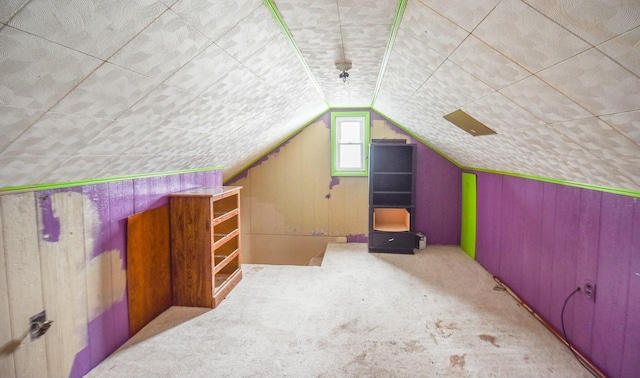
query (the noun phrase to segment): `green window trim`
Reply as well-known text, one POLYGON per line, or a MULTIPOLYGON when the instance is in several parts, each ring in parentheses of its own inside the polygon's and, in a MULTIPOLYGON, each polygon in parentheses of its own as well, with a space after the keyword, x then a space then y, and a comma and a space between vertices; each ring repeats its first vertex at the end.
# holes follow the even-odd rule
POLYGON ((368 176, 368 164, 370 133, 370 111, 348 112, 331 112, 331 176, 368 176), (338 143, 339 143, 337 134, 338 126, 338 119, 343 117, 356 118, 364 118, 363 131, 363 138, 361 142, 362 146, 362 169, 342 169, 338 166, 339 160, 338 143))

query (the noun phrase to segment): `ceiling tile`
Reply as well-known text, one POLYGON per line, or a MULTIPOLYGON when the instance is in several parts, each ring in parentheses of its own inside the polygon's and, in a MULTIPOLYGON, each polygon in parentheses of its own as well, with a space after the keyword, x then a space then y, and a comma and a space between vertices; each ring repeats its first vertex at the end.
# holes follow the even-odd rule
POLYGON ((182 108, 186 104, 193 100, 196 95, 184 91, 180 89, 162 84, 160 84, 141 100, 133 106, 121 116, 117 120, 127 123, 160 125, 166 119, 170 118, 182 108))
POLYGON ((160 81, 164 80, 210 45, 211 41, 169 9, 110 58, 110 62, 138 73, 160 81))
POLYGON ((561 179, 574 182, 599 186, 635 190, 640 189, 640 186, 634 183, 634 180, 630 179, 627 174, 621 172, 622 165, 618 165, 617 162, 622 160, 617 159, 615 164, 609 161, 596 158, 588 159, 578 159, 563 157, 564 176, 561 179))
POLYGON ((424 82, 429 77, 430 73, 422 71, 416 71, 411 59, 399 54, 393 53, 388 62, 383 78, 381 87, 389 88, 391 96, 397 97, 397 102, 401 104, 405 102, 424 82))
POLYGON ((494 89, 498 90, 524 78, 532 74, 477 38, 471 35, 461 44, 449 58, 453 62, 494 89))
POLYGON ((242 62, 265 45, 276 36, 282 33, 281 29, 267 9, 264 7, 260 7, 255 10, 241 23, 235 26, 226 34, 216 40, 216 44, 236 59, 242 62))
POLYGON ((426 116, 433 117, 442 117, 447 114, 458 109, 465 104, 470 102, 468 98, 455 88, 451 88, 444 82, 432 76, 427 82, 412 95, 404 105, 403 110, 421 119, 426 116))
POLYGON ((389 25, 393 24, 398 3, 398 0, 371 0, 364 2, 360 0, 338 0, 339 13, 342 26, 363 25, 389 25))
POLYGON ((419 0, 443 16, 447 18, 466 30, 470 32, 484 19, 500 0, 477 0, 473 1, 463 0, 450 0, 446 1, 436 0, 419 0))
POLYGON ((213 44, 181 68, 163 83, 177 87, 194 94, 199 94, 229 72, 239 64, 236 60, 216 45, 213 44))
POLYGON ((45 110, 52 106, 102 63, 101 61, 78 52, 10 27, 0 28, 0 44, 2 51, 0 58, 0 103, 18 107, 45 110))
POLYGON ((90 117, 115 119, 136 103, 159 84, 146 77, 111 64, 105 63, 65 97, 52 109, 57 112, 82 115, 90 117))
POLYGON ((316 69, 328 69, 335 70, 335 62, 340 62, 344 61, 344 56, 342 49, 342 37, 340 27, 332 27, 330 28, 321 28, 293 30, 292 35, 308 66, 314 73, 316 69))
POLYGON ((375 74, 377 75, 385 52, 391 29, 390 25, 366 25, 364 26, 344 26, 341 28, 342 36, 347 61, 352 61, 355 66, 367 67, 372 66, 376 67, 375 74))
POLYGON ((636 0, 591 0, 587 1, 555 0, 523 0, 527 3, 572 32, 594 45, 601 43, 640 25, 640 3, 636 0))
POLYGON ((243 64, 258 76, 261 77, 278 65, 285 59, 289 59, 293 58, 302 69, 302 67, 288 38, 283 34, 279 34, 271 40, 248 58, 244 60, 243 64))
MULTIPOLYGON (((626 189, 640 191, 640 159, 636 158, 625 158, 623 159, 618 159, 608 162, 615 170, 622 173, 627 179, 633 183, 628 186, 624 187, 626 189)), ((620 180, 610 182, 609 187, 620 187, 620 180)))
POLYGON ((586 119, 559 123, 551 125, 557 130, 593 154, 600 158, 608 159, 623 158, 636 158, 640 156, 640 146, 632 142, 623 135, 602 121, 594 117, 586 119))
POLYGON ((0 140, 0 152, 19 136, 40 117, 44 114, 44 112, 27 109, 17 108, 5 106, 0 106, 0 134, 2 137, 0 140))
POLYGON ((148 134, 154 132, 155 126, 144 124, 139 124, 135 125, 118 121, 114 121, 93 137, 81 148, 73 155, 85 156, 94 155, 117 156, 126 153, 133 146, 148 134))
POLYGON ((518 0, 503 0, 480 24, 473 33, 477 37, 526 69, 534 73, 577 54, 591 47, 580 39, 527 5, 518 0))
MULTIPOLYGON (((393 45, 393 54, 401 54, 405 59, 402 64, 409 64, 412 68, 414 76, 421 77, 425 80, 443 63, 445 57, 414 38, 405 32, 404 28, 400 28, 393 45)), ((388 65, 394 65, 394 62, 389 62, 388 65)))
POLYGON ((417 0, 408 0, 403 19, 401 23, 400 28, 409 35, 446 57, 450 55, 455 49, 469 34, 469 33, 437 13, 417 0))
POLYGON ((56 168, 46 173, 46 182, 64 182, 75 181, 105 177, 100 175, 101 171, 115 158, 112 156, 78 156, 74 155, 67 158, 56 168))
POLYGON ((467 113, 498 133, 508 132, 518 128, 530 128, 543 126, 544 122, 537 118, 527 111, 498 92, 493 93, 461 108, 467 113))
POLYGON ((228 31, 257 8, 262 5, 262 1, 258 0, 239 0, 231 1, 209 0, 179 0, 171 9, 205 35, 212 40, 216 40, 228 31))
POLYGON ((14 157, 0 157, 0 165, 3 169, 0 169, 0 187, 14 187, 39 183, 46 183, 50 181, 46 180, 47 173, 59 165, 65 158, 64 156, 38 156, 36 157, 28 156, 17 159, 14 157))
POLYGON ((620 113, 611 115, 602 116, 599 118, 615 129, 640 146, 640 111, 633 111, 635 112, 620 113))
POLYGON ((580 157, 585 158, 594 158, 595 156, 590 151, 566 136, 550 125, 544 125, 531 128, 519 129, 510 135, 517 134, 517 138, 524 141, 531 146, 531 149, 539 152, 538 156, 542 158, 551 155, 560 157, 565 156, 576 158, 580 157))
POLYGON ((238 100, 244 102, 249 101, 262 93, 266 91, 267 85, 253 73, 243 66, 237 66, 206 90, 201 96, 210 100, 216 101, 226 106, 235 107, 242 105, 238 100))
POLYGON ((553 123, 570 120, 592 117, 592 114, 587 111, 565 96, 551 87, 535 76, 531 76, 527 78, 503 89, 499 92, 501 93, 528 111, 547 123, 553 123))
POLYGON ((260 76, 261 79, 271 86, 273 90, 277 92, 284 91, 296 91, 296 88, 307 88, 319 95, 318 91, 316 90, 312 81, 297 55, 292 54, 287 56, 276 64, 269 67, 268 65, 258 70, 258 72, 252 71, 260 76))
POLYGON ((374 105, 375 110, 379 112, 395 119, 403 105, 399 98, 395 96, 393 92, 385 89, 381 87, 376 98, 376 101, 374 105))
POLYGON ((168 8, 158 0, 88 0, 79 2, 38 0, 32 0, 24 6, 20 12, 10 21, 10 25, 20 29, 74 49, 105 60, 168 8))
POLYGON ((15 140, 3 151, 2 156, 68 156, 85 145, 88 140, 89 140, 109 124, 109 120, 98 119, 55 113, 47 113, 15 140))
POLYGON ((19 11, 22 6, 26 4, 30 0, 4 0, 0 2, 0 23, 5 23, 19 11))
POLYGON ((553 87, 595 115, 603 115, 640 109, 640 79, 636 76, 616 63, 596 49, 591 49, 539 73, 538 76, 553 87))
POLYGON ((608 41, 596 47, 617 62, 637 75, 640 76, 640 60, 639 56, 640 46, 640 26, 630 31, 608 41))
POLYGON ((340 22, 337 1, 298 0, 275 0, 278 9, 285 23, 290 30, 299 29, 309 29, 333 27, 339 26, 340 22))
POLYGON ((494 90, 480 81, 478 80, 466 71, 450 61, 448 60, 443 63, 433 75, 434 78, 439 80, 449 87, 451 90, 464 97, 470 102, 494 92, 494 90))

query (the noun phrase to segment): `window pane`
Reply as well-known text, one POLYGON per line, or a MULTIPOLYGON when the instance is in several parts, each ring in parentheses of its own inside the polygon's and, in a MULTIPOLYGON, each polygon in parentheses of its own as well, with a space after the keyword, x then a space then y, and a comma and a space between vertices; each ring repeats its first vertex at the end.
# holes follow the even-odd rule
POLYGON ((354 121, 339 121, 339 134, 338 139, 339 143, 360 143, 362 139, 361 134, 361 123, 354 121))
POLYGON ((363 168, 362 157, 362 145, 339 145, 339 156, 338 169, 346 169, 363 168))

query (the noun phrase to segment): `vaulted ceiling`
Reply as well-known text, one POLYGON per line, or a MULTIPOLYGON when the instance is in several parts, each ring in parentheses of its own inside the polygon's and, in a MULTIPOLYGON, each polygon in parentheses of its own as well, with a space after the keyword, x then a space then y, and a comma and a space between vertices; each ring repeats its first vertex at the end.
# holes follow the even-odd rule
POLYGON ((461 166, 499 171, 636 191, 640 189, 640 1, 636 0, 407 0, 86 0, 64 1, 36 0, 1 0, 0 13, 0 188, 27 185, 222 166, 228 178, 327 110, 339 108, 373 108, 461 166), (498 133, 476 138, 451 125, 443 116, 460 108, 498 133), (341 82, 335 63, 352 62, 349 80, 341 82))

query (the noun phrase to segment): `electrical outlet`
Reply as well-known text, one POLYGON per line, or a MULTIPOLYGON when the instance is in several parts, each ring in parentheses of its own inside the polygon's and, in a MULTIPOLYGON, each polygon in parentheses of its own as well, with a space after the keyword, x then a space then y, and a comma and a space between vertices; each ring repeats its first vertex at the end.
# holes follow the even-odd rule
POLYGON ((586 280, 584 286, 584 293, 588 299, 590 299, 595 302, 595 296, 596 286, 595 282, 594 282, 590 280, 586 280))

